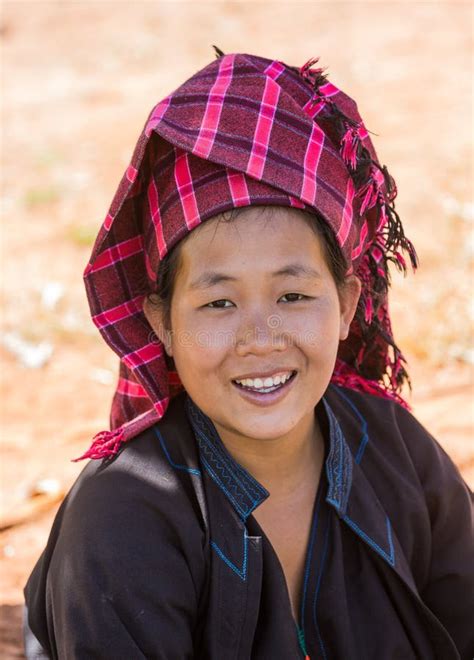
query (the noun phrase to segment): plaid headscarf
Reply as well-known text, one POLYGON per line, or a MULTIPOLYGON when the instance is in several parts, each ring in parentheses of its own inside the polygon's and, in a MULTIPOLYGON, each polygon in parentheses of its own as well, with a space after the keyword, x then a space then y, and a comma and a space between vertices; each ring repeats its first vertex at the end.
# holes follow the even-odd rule
POLYGON ((403 357, 393 341, 387 304, 388 261, 407 269, 401 250, 407 251, 416 268, 415 249, 405 236, 394 206, 396 187, 386 168, 381 166, 354 101, 332 84, 312 59, 300 68, 248 54, 224 54, 216 48, 217 59, 189 79, 152 109, 98 236, 83 276, 93 319, 108 345, 120 356, 120 375, 111 410, 111 430, 97 434, 90 449, 80 458, 103 458, 115 454, 122 443, 158 421, 165 413, 170 400, 182 387, 177 373, 168 369, 163 346, 152 330, 142 310, 145 294, 156 291, 159 263, 181 239, 202 222, 228 209, 251 205, 275 205, 295 207, 318 214, 331 227, 350 268, 362 281, 362 292, 357 313, 347 339, 341 343, 332 381, 343 386, 401 400, 399 392, 406 377, 403 357))

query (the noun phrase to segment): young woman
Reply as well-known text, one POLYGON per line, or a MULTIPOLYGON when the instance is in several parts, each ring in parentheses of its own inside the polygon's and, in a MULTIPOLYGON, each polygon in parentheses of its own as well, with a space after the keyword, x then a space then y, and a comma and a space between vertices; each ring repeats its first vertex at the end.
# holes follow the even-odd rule
POLYGON ((85 456, 91 458, 61 507, 46 548, 26 586, 25 642, 28 657, 133 659, 138 658, 286 659, 302 657, 350 659, 471 658, 474 652, 473 602, 474 596, 472 510, 470 492, 449 457, 411 415, 398 392, 407 376, 391 331, 387 305, 388 263, 405 268, 404 251, 415 267, 417 258, 394 209, 395 183, 381 165, 354 103, 309 62, 300 69, 257 56, 218 53, 215 60, 153 108, 97 239, 84 275, 93 321, 121 360, 120 378, 111 410, 111 431, 99 433, 85 456))

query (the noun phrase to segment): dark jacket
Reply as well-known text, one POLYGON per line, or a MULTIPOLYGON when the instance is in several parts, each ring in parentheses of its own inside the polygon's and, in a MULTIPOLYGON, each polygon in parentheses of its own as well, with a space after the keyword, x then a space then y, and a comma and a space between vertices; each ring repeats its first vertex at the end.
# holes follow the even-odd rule
POLYGON ((315 517, 319 516, 321 532, 312 531, 304 586, 308 612, 301 621, 307 640, 298 639, 281 566, 251 513, 269 494, 228 454, 213 425, 184 392, 173 399, 164 419, 126 444, 115 459, 87 464, 57 514, 48 543, 25 588, 28 617, 26 644, 32 658, 39 643, 46 657, 114 660, 207 658, 222 660, 256 658, 277 660, 304 657, 304 643, 310 657, 374 660, 417 658, 447 660, 474 657, 474 548, 471 494, 452 461, 420 424, 403 408, 386 400, 331 386, 316 411, 326 439, 326 458, 315 517))

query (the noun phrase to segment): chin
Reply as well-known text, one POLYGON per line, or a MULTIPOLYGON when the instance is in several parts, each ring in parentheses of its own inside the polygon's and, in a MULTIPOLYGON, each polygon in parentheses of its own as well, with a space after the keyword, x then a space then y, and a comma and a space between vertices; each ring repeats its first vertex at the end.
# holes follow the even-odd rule
POLYGON ((230 424, 223 424, 224 427, 246 438, 253 439, 259 441, 270 441, 275 440, 291 432, 294 426, 287 423, 266 423, 263 421, 256 421, 256 423, 252 425, 238 426, 230 424))

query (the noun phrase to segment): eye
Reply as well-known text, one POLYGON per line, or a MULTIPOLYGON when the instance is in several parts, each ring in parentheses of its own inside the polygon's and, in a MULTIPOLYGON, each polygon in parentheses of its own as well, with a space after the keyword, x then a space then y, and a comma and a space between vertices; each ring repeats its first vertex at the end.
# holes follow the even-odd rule
POLYGON ((227 306, 222 305, 219 303, 230 303, 230 301, 226 299, 221 299, 214 301, 203 306, 208 308, 215 309, 225 309, 229 307, 227 306))
POLYGON ((294 293, 288 293, 281 297, 284 298, 297 297, 298 299, 293 298, 293 299, 288 300, 287 302, 297 302, 301 301, 305 299, 309 299, 309 297, 302 294, 294 293))

